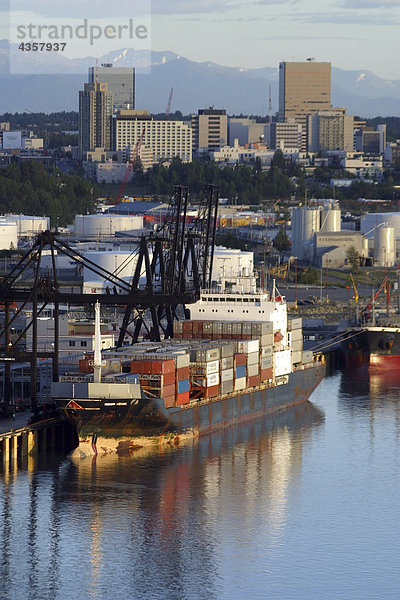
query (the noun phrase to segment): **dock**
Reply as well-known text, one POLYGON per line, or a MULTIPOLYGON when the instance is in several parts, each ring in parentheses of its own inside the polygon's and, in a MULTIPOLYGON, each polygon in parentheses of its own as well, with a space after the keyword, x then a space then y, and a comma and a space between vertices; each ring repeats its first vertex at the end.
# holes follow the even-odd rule
POLYGON ((63 416, 58 416, 45 419, 32 423, 29 422, 31 417, 30 413, 22 413, 13 418, 8 418, 0 421, 0 469, 6 470, 18 464, 25 459, 29 457, 37 457, 40 453, 55 452, 68 452, 73 448, 76 441, 76 433, 73 427, 67 419, 63 416))

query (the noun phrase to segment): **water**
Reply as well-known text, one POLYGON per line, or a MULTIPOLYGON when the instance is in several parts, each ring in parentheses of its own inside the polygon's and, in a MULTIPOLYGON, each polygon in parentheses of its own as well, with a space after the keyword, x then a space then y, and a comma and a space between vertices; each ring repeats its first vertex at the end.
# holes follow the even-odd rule
POLYGON ((76 461, 54 457, 44 462, 0 475, 0 598, 9 600, 144 599, 254 599, 355 600, 399 598, 400 534, 400 406, 399 402, 400 380, 339 373, 325 379, 312 397, 312 403, 260 422, 234 428, 202 438, 196 445, 122 457, 108 456, 76 461))

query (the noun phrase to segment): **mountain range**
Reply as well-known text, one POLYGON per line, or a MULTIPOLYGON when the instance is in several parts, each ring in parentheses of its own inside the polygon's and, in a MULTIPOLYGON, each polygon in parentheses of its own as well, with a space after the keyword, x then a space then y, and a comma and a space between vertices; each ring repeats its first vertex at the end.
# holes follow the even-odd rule
MULTIPOLYGON (((278 66, 250 69, 221 66, 212 62, 195 62, 171 52, 139 51, 126 48, 108 53, 97 59, 98 64, 105 62, 118 66, 137 65, 136 88, 136 107, 159 113, 166 109, 171 88, 174 88, 172 111, 179 110, 184 114, 196 112, 198 108, 213 106, 226 109, 228 114, 268 115, 269 89, 271 89, 272 113, 276 113, 278 106, 278 66), (150 66, 150 74, 145 74, 146 66, 150 66)), ((0 114, 7 112, 50 112, 78 110, 78 92, 87 80, 87 68, 96 64, 96 58, 90 57, 71 59, 55 52, 44 55, 39 52, 26 54, 22 58, 29 66, 29 75, 9 75, 9 53, 11 44, 6 40, 0 40, 0 114)), ((363 117, 386 116, 400 116, 400 80, 383 79, 367 70, 344 70, 332 66, 332 106, 347 107, 347 113, 363 117)))

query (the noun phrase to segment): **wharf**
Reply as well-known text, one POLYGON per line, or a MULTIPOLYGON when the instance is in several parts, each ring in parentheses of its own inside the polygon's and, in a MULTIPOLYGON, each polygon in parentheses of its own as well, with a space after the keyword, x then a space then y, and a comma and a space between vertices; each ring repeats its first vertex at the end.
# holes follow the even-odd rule
POLYGON ((9 418, 0 420, 0 469, 6 470, 18 464, 24 459, 31 457, 36 457, 39 453, 56 452, 67 452, 71 450, 76 442, 76 433, 73 427, 67 419, 63 416, 57 416, 30 423, 31 413, 20 413, 13 418, 9 418))

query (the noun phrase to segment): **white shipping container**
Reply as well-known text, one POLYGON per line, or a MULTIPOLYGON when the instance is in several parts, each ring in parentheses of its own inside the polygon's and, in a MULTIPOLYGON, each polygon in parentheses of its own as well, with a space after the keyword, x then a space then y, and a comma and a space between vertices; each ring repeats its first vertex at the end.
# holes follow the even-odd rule
POLYGON ((208 375, 207 376, 207 387, 209 387, 219 385, 220 381, 219 372, 218 372, 208 375))
POLYGON ((302 351, 293 351, 292 354, 292 364, 297 364, 301 362, 302 360, 302 351))
POLYGON ((234 390, 236 391, 241 390, 246 388, 246 377, 241 377, 243 378, 236 379, 234 383, 234 390))
POLYGON ((225 343, 221 344, 221 358, 233 357, 233 356, 235 349, 235 345, 232 343, 225 343))
POLYGON ((247 364, 250 365, 258 365, 259 363, 259 352, 252 352, 247 355, 247 364))
POLYGON ((303 364, 313 363, 313 352, 309 350, 310 351, 303 351, 302 356, 302 360, 303 364))
POLYGON ((270 346, 265 346, 261 348, 260 353, 261 357, 270 356, 272 357, 273 353, 273 347, 272 345, 270 346))
POLYGON ((221 394, 227 394, 232 392, 233 390, 233 381, 226 381, 221 384, 221 394))
POLYGON ((208 349, 204 348, 197 350, 196 351, 196 362, 208 362, 218 360, 220 359, 221 352, 220 347, 214 347, 208 349))
POLYGON ((258 339, 254 340, 245 340, 237 342, 237 351, 240 353, 244 353, 249 354, 253 352, 258 352, 260 344, 258 339))
POLYGON ((229 369, 223 370, 221 372, 221 382, 224 383, 224 382, 233 380, 233 377, 234 373, 233 368, 229 369))
POLYGON ((247 373, 248 377, 250 377, 255 376, 259 374, 259 365, 257 364, 250 364, 249 366, 248 364, 247 373))
POLYGON ((303 340, 303 335, 302 328, 298 329, 296 329, 291 331, 290 333, 291 337, 291 341, 303 340))
POLYGON ((297 329, 301 329, 302 327, 302 318, 300 317, 296 317, 298 318, 289 318, 287 322, 287 327, 288 331, 292 331, 297 329))
POLYGON ((303 340, 297 340, 293 341, 292 339, 292 342, 291 347, 293 352, 303 351, 303 340))
POLYGON ((260 337, 260 346, 266 346, 273 345, 274 341, 274 337, 273 333, 271 334, 265 334, 260 337))
POLYGON ((266 357, 262 357, 260 361, 260 369, 267 369, 272 367, 273 365, 273 361, 272 356, 268 356, 266 357))
POLYGON ((277 377, 287 374, 291 372, 292 363, 291 350, 284 350, 279 352, 275 352, 273 356, 273 362, 274 376, 277 377))
POLYGON ((233 354, 232 356, 228 356, 221 359, 221 369, 224 370, 228 369, 233 368, 234 363, 233 354))

